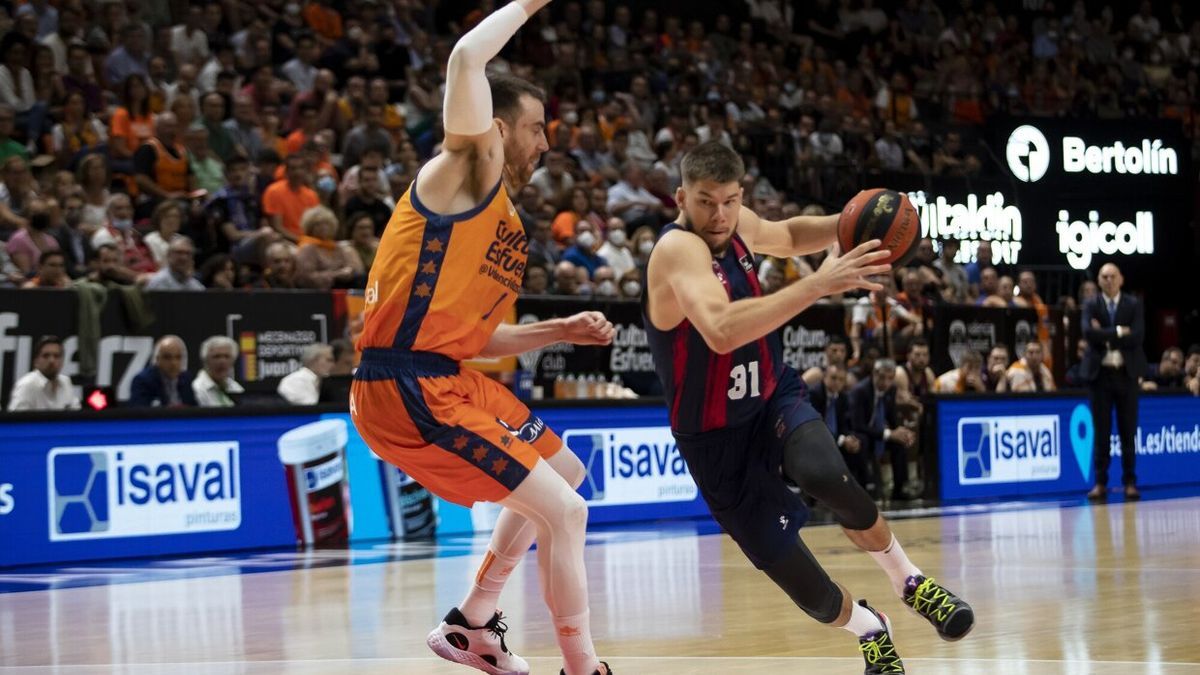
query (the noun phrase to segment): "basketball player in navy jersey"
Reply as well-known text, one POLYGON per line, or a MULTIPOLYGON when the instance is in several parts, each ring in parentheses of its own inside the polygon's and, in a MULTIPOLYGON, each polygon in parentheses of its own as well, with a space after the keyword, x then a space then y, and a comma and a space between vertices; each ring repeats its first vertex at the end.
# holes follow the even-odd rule
POLYGON ((748 557, 814 619, 856 634, 870 674, 905 672, 892 641, 889 620, 828 577, 797 533, 809 514, 802 500, 785 485, 786 478, 832 509, 850 540, 876 558, 904 603, 931 622, 944 640, 959 640, 973 627, 974 617, 969 605, 927 577, 908 559, 868 494, 852 479, 828 429, 808 401, 800 375, 783 363, 778 327, 823 296, 856 289, 881 290, 869 277, 890 271, 878 241, 867 242, 841 256, 829 256, 815 273, 769 296, 763 296, 753 268, 753 253, 783 257, 810 254, 835 242, 837 217, 799 217, 780 222, 765 221, 742 205, 743 162, 737 154, 718 142, 697 145, 682 161, 683 186, 676 192, 681 216, 665 228, 649 259, 643 313, 658 374, 664 386, 677 445, 712 514, 748 557))

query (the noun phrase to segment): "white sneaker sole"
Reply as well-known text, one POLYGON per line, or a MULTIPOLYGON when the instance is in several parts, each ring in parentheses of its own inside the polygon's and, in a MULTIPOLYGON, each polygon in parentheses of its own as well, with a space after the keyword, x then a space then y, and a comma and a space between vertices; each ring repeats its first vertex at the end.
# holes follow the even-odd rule
POLYGON ((427 637, 427 644, 432 651, 440 657, 449 661, 474 668, 490 675, 529 675, 529 670, 504 670, 490 664, 477 654, 454 647, 447 641, 439 628, 435 628, 427 637))

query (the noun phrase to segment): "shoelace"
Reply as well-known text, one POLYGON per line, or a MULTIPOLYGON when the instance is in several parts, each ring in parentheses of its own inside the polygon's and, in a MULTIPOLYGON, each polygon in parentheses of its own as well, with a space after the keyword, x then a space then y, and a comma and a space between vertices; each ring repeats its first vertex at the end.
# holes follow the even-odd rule
POLYGON ((899 660, 895 653, 895 648, 886 632, 869 641, 860 643, 860 650, 870 665, 877 665, 883 668, 882 672, 903 672, 899 664, 899 660))
POLYGON ((913 594, 912 603, 913 608, 923 615, 932 615, 939 621, 945 621, 953 605, 949 600, 947 591, 936 584, 933 578, 926 578, 920 585, 913 594))
POLYGON ((508 629, 507 625, 503 622, 504 616, 501 612, 497 612, 495 616, 483 627, 498 638, 503 652, 507 654, 509 651, 506 646, 505 635, 508 629))

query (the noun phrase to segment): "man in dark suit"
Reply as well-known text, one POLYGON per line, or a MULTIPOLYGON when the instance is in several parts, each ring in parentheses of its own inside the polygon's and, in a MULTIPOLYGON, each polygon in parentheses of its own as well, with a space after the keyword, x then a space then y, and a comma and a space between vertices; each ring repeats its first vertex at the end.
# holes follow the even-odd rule
POLYGON ((132 381, 129 405, 139 407, 161 406, 166 407, 197 406, 195 394, 191 385, 192 375, 186 371, 186 348, 181 338, 174 335, 166 335, 156 343, 152 358, 152 364, 136 375, 132 381))
POLYGON ((1121 442, 1121 458, 1125 498, 1133 500, 1141 497, 1136 485, 1135 464, 1136 456, 1135 433, 1137 427, 1139 379, 1145 371, 1146 362, 1143 350, 1144 328, 1144 308, 1135 296, 1121 293, 1123 278, 1116 265, 1109 263, 1101 267, 1098 280, 1102 292, 1083 306, 1081 324, 1088 346, 1081 364, 1081 375, 1089 386, 1094 429, 1094 460, 1096 472, 1095 485, 1087 495, 1090 500, 1103 500, 1106 496, 1110 461, 1111 415, 1115 405, 1118 430, 1121 442))
POLYGON ((861 445, 876 466, 885 449, 889 452, 893 473, 892 500, 902 500, 908 498, 904 491, 908 475, 907 450, 915 444, 916 434, 901 424, 897 413, 896 398, 897 391, 894 383, 896 364, 892 359, 880 359, 875 361, 870 376, 854 387, 849 404, 851 430, 858 436, 861 445))
POLYGON ((850 421, 849 395, 846 391, 847 372, 844 366, 832 362, 825 369, 822 381, 818 382, 809 392, 810 402, 825 421, 848 467, 855 478, 868 492, 873 493, 878 491, 876 479, 872 470, 872 462, 867 458, 867 453, 861 452, 862 445, 857 435, 853 433, 850 421))

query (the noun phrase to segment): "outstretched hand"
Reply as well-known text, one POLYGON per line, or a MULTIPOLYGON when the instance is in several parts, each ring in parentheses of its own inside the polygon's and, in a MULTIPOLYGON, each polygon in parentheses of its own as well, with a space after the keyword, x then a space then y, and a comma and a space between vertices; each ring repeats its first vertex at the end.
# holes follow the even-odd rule
POLYGON ((606 345, 611 343, 615 334, 615 327, 600 312, 592 311, 584 311, 564 319, 564 342, 581 345, 606 345))
POLYGON ((824 287, 823 291, 825 296, 857 289, 876 291, 883 290, 883 286, 867 278, 887 273, 891 271, 891 264, 877 264, 891 256, 890 250, 877 250, 881 244, 881 240, 870 240, 842 255, 829 255, 814 275, 820 279, 824 287))

